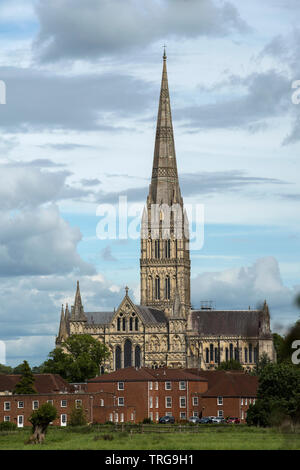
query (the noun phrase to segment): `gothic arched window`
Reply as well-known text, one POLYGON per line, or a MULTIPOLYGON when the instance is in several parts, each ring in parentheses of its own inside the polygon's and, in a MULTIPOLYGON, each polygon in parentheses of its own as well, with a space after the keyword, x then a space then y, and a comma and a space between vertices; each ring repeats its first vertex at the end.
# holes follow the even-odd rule
POLYGON ((127 319, 123 318, 123 331, 126 331, 126 320, 127 319))
POLYGON ((210 361, 213 362, 214 360, 214 349, 213 344, 210 344, 210 361))
POLYGON ((165 280, 165 296, 166 300, 170 300, 170 278, 168 275, 165 280))
POLYGON ((252 351, 253 353, 252 348, 252 344, 249 344, 249 363, 252 363, 252 351))
POLYGON ((138 344, 135 348, 135 367, 140 367, 141 365, 141 349, 139 345, 138 344))
POLYGON ((119 346, 117 346, 115 350, 115 368, 116 370, 121 368, 121 347, 119 346))
POLYGON ((207 347, 205 350, 205 362, 208 363, 209 363, 209 350, 207 347))
POLYGON ((138 327, 139 327, 138 323, 138 319, 136 316, 135 321, 135 330, 138 331, 138 327))
POLYGON ((155 258, 158 259, 160 258, 160 240, 155 240, 155 258))
POLYGON ((230 343, 230 360, 233 360, 233 345, 234 344, 230 343))
POLYGON ((121 327, 121 320, 119 317, 117 320, 117 331, 120 331, 121 327))
POLYGON ((246 347, 244 350, 244 358, 246 364, 248 361, 248 350, 246 347))
POLYGON ((170 258, 170 239, 166 240, 165 241, 165 256, 166 258, 170 258))
POLYGON ((131 341, 127 339, 125 342, 124 347, 124 367, 131 367, 132 365, 132 345, 131 341))
POLYGON ((254 362, 257 363, 258 361, 258 348, 256 347, 254 347, 254 362))
POLYGON ((227 347, 225 350, 225 360, 228 361, 229 359, 229 351, 227 347))
POLYGON ((133 319, 134 318, 130 317, 129 322, 129 328, 131 332, 133 329, 133 319))
POLYGON ((157 276, 155 279, 155 298, 156 300, 160 300, 160 278, 157 276))
POLYGON ((235 347, 234 354, 235 357, 233 358, 237 361, 239 361, 239 351, 238 347, 235 347))

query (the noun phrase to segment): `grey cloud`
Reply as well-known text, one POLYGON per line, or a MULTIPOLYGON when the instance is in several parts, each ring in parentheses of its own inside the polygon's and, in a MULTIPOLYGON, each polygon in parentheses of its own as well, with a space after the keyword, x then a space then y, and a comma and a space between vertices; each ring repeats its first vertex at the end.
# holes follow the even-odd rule
POLYGON ((111 247, 108 245, 102 250, 101 255, 102 260, 110 262, 114 262, 118 260, 113 256, 111 251, 111 247))
POLYGON ((163 0, 159 2, 153 2, 129 0, 125 2, 121 0, 100 1, 96 0, 53 0, 49 2, 38 1, 36 9, 40 24, 40 30, 34 44, 36 53, 39 60, 52 62, 63 58, 76 59, 91 59, 112 54, 123 54, 143 48, 156 41, 164 41, 168 38, 194 38, 200 36, 214 36, 221 37, 233 32, 246 32, 250 29, 241 18, 236 8, 229 1, 221 4, 211 0, 163 0))
POLYGON ((93 266, 83 261, 77 252, 77 246, 82 237, 79 229, 75 227, 71 227, 66 221, 61 218, 57 207, 53 205, 43 208, 37 208, 33 211, 27 211, 17 212, 13 217, 8 213, 1 213, 0 232, 0 276, 47 275, 55 273, 68 273, 76 270, 81 273, 86 274, 92 274, 96 271, 93 266))
MULTIPOLYGON (((10 132, 50 129, 102 130, 106 131, 119 132, 126 128, 116 125, 116 117, 120 119, 142 113, 153 100, 152 91, 152 86, 139 79, 124 75, 110 73, 73 76, 63 76, 34 69, 21 69, 10 67, 0 67, 0 75, 7 85, 7 103, 4 110, 0 115, 0 127, 10 132)), ((54 144, 58 150, 71 150, 75 146, 68 144, 54 144)))
MULTIPOLYGON (((254 185, 261 185, 270 184, 275 185, 288 184, 284 181, 273 178, 251 176, 247 176, 244 172, 237 170, 231 170, 233 171, 215 172, 202 172, 187 174, 182 174, 180 178, 180 183, 182 190, 182 194, 186 197, 200 195, 208 195, 216 193, 226 193, 238 190, 242 191, 246 187, 254 185)), ((145 201, 149 187, 145 185, 144 187, 132 188, 118 192, 109 192, 99 191, 95 196, 99 203, 117 203, 120 196, 127 196, 128 202, 141 201, 145 201)))
MULTIPOLYGON (((29 166, 41 168, 48 168, 63 167, 66 165, 62 163, 58 163, 51 161, 53 160, 45 159, 36 159, 27 162, 21 161, 23 162, 16 162, 20 165, 26 167, 24 166, 29 166)), ((14 166, 15 166, 15 164, 11 165, 14 166)))
POLYGON ((101 182, 100 180, 96 178, 91 178, 93 179, 81 179, 80 182, 82 186, 92 187, 93 186, 97 186, 102 183, 101 182))
POLYGON ((271 316, 276 322, 285 323, 296 319, 296 310, 293 305, 293 301, 295 293, 294 289, 290 289, 283 284, 278 263, 276 259, 270 256, 256 260, 252 266, 232 268, 221 272, 207 272, 200 274, 191 280, 192 302, 194 308, 200 305, 201 300, 207 299, 215 301, 217 309, 248 309, 249 304, 254 309, 266 299, 271 309, 271 316))
POLYGON ((180 119, 185 121, 184 126, 196 130, 211 128, 245 128, 252 132, 256 131, 266 125, 266 119, 281 115, 289 110, 291 101, 290 84, 289 80, 283 75, 273 70, 261 74, 256 73, 244 78, 233 76, 228 81, 217 84, 205 90, 217 96, 215 102, 191 107, 187 107, 175 110, 174 115, 175 119, 180 119), (243 90, 237 97, 232 98, 232 91, 239 88, 243 90), (229 94, 224 94, 224 90, 230 90, 229 94), (219 91, 223 91, 222 95, 218 97, 219 91))
POLYGON ((71 187, 66 183, 66 179, 71 173, 67 171, 46 171, 38 167, 34 161, 29 165, 18 162, 0 166, 0 190, 1 210, 6 210, 19 209, 38 206, 45 203, 57 201, 62 199, 79 198, 86 197, 91 193, 87 190, 71 187))
POLYGON ((70 151, 79 149, 96 148, 93 146, 84 144, 64 143, 58 143, 54 144, 48 143, 49 144, 44 144, 39 146, 39 147, 44 148, 48 148, 61 151, 70 151))

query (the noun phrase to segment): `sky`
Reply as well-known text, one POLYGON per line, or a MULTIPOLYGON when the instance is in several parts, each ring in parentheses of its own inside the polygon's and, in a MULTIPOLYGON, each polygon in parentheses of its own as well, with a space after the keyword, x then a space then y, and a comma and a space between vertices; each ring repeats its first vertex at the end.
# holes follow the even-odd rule
POLYGON ((126 196, 132 212, 145 202, 150 181, 162 67, 163 44, 166 44, 168 74, 178 171, 185 205, 200 205, 203 209, 203 246, 191 250, 192 275, 191 298, 194 309, 204 300, 212 300, 216 308, 233 309, 257 308, 266 298, 269 305, 273 330, 282 334, 300 316, 293 299, 300 290, 300 160, 300 106, 293 101, 293 82, 300 79, 300 3, 296 0, 227 0, 126 0, 0 0, 0 79, 6 84, 6 104, 0 104, 0 340, 6 344, 6 363, 14 366, 26 359, 32 366, 41 364, 55 345, 62 304, 73 305, 77 279, 80 284, 85 311, 109 310, 120 305, 126 284, 133 300, 139 303, 139 238, 116 238, 98 239, 102 205, 113 205, 119 225, 118 208, 119 196, 126 196))

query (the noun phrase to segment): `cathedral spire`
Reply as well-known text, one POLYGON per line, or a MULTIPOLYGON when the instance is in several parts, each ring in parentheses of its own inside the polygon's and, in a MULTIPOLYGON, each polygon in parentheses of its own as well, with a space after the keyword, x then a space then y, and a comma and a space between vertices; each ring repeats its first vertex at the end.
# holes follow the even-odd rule
POLYGON ((77 281, 77 285, 75 297, 74 306, 72 306, 72 319, 81 321, 85 321, 86 319, 84 313, 84 311, 81 298, 79 283, 79 281, 77 281))
POLYGON ((64 310, 63 306, 62 304, 61 313, 60 323, 58 336, 56 340, 57 345, 60 342, 64 341, 67 337, 68 336, 67 331, 67 327, 65 319, 64 310))
POLYGON ((182 200, 180 192, 177 169, 173 130, 167 71, 167 56, 164 48, 162 78, 161 85, 159 105, 157 120, 156 134, 154 154, 152 176, 148 202, 159 204, 163 203, 166 204, 178 203, 182 204, 182 200))

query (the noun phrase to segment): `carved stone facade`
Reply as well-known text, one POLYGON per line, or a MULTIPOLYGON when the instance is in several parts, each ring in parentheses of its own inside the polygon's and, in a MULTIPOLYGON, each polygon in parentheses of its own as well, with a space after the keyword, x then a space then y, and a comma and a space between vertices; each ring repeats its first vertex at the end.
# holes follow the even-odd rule
POLYGON ((59 333, 56 342, 59 346, 69 335, 86 333, 92 335, 107 346, 111 353, 104 370, 110 371, 131 366, 142 367, 194 367, 204 369, 216 368, 220 362, 235 358, 247 369, 253 368, 258 359, 265 352, 272 361, 276 360, 271 331, 269 311, 266 301, 261 310, 227 311, 213 310, 209 307, 193 310, 190 303, 190 263, 188 222, 181 194, 177 170, 165 54, 164 54, 162 78, 151 184, 141 223, 141 256, 140 260, 141 292, 141 305, 135 305, 129 297, 127 287, 126 293, 117 310, 110 312, 84 312, 78 282, 74 304, 70 313, 67 307, 62 309, 59 333))

